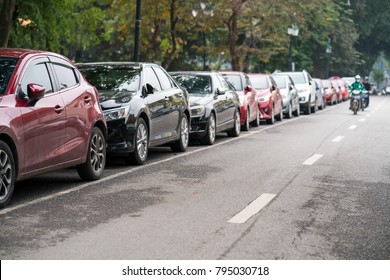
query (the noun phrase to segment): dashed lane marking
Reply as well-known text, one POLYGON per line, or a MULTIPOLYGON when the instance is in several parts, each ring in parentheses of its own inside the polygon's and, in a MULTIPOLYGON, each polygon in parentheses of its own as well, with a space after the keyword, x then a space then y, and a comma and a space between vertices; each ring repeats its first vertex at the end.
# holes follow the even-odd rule
POLYGON ((324 155, 321 154, 315 154, 309 158, 305 161, 304 160, 303 165, 312 165, 324 155))
POLYGON ((339 142, 345 137, 343 136, 339 136, 335 137, 332 141, 333 142, 339 142))

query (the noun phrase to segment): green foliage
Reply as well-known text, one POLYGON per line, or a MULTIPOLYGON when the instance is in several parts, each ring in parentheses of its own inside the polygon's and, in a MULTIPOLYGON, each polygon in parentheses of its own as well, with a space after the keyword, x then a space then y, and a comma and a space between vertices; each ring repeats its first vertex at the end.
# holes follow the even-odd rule
MULTIPOLYGON (((198 2, 179 0, 142 0, 142 11, 140 53, 141 60, 157 62, 170 70, 187 69, 203 69, 203 58, 208 68, 217 70, 221 67, 228 67, 233 63, 236 69, 251 72, 271 72, 275 69, 287 70, 290 37, 287 33, 288 26, 295 24, 300 28, 299 36, 293 38, 292 57, 297 70, 304 69, 311 71, 315 76, 324 77, 329 73, 333 75, 349 75, 359 72, 367 72, 381 51, 390 56, 390 2, 383 0, 351 0, 351 6, 347 6, 347 1, 329 0, 273 0, 205 0, 198 2), (329 38, 331 40, 332 54, 326 54, 329 38)), ((131 60, 133 56, 136 0, 18 0, 8 46, 28 48, 45 49, 62 53, 79 61, 118 60, 131 60), (20 20, 31 20, 30 24, 22 26, 20 20)))

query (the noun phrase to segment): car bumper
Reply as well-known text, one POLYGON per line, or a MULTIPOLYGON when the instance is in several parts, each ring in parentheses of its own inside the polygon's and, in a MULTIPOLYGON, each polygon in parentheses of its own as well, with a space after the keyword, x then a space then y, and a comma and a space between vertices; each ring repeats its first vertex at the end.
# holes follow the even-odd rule
POLYGON ((107 122, 107 127, 108 131, 107 138, 107 154, 126 154, 130 153, 134 151, 134 145, 135 127, 126 125, 123 120, 116 120, 107 122))
POLYGON ((192 117, 191 119, 191 123, 190 136, 194 138, 199 138, 203 137, 206 133, 207 131, 208 121, 209 120, 202 117, 192 117))

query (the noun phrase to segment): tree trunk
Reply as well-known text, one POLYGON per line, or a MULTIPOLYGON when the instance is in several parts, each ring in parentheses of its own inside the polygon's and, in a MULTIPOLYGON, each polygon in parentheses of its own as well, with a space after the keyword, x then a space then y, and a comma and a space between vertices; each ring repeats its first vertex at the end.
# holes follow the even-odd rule
POLYGON ((167 54, 164 59, 162 66, 167 70, 175 58, 178 52, 177 45, 177 41, 176 26, 178 19, 177 15, 176 14, 176 4, 177 0, 173 0, 171 1, 170 10, 170 34, 171 38, 172 48, 167 54))
POLYGON ((15 6, 16 0, 4 0, 2 1, 2 5, 0 8, 0 47, 7 47, 8 43, 9 35, 11 30, 12 24, 12 18, 15 8, 15 6))

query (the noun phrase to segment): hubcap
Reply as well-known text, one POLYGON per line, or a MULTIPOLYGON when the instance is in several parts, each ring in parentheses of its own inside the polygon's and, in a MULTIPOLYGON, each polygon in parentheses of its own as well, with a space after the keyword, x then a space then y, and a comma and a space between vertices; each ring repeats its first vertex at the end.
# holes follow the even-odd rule
POLYGON ((240 115, 237 111, 236 113, 235 121, 235 125, 236 133, 238 134, 240 131, 240 115))
POLYGON ((213 142, 215 138, 216 133, 215 130, 215 119, 213 114, 210 115, 209 131, 209 135, 211 142, 213 142))
POLYGON ((12 167, 9 161, 8 155, 2 150, 0 150, 0 199, 1 199, 5 198, 8 194, 9 190, 12 180, 12 167))
POLYGON ((91 165, 94 171, 97 172, 101 170, 104 166, 105 155, 104 152, 104 141, 100 134, 95 134, 92 139, 91 146, 90 154, 91 158, 91 165))
POLYGON ((186 147, 188 146, 189 136, 189 131, 188 122, 186 117, 184 117, 182 118, 181 127, 181 139, 184 146, 186 147))
POLYGON ((142 160, 145 159, 145 158, 147 154, 147 144, 148 144, 146 127, 141 123, 138 128, 137 133, 137 151, 139 156, 142 160))

